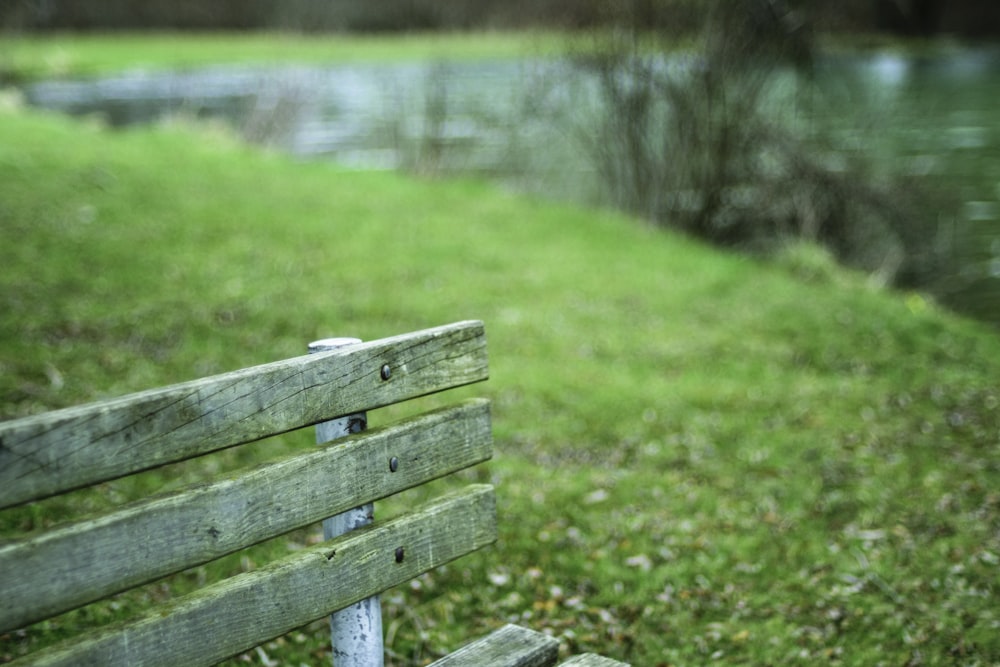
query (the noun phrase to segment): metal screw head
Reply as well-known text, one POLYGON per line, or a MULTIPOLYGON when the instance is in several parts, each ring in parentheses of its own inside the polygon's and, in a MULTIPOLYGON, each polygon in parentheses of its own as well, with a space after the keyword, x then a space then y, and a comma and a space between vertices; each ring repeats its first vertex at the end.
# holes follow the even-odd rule
POLYGON ((404 548, 399 546, 395 551, 395 563, 402 563, 404 559, 405 555, 404 548))
POLYGON ((395 473, 398 469, 398 464, 399 462, 397 457, 394 456, 390 458, 389 465, 390 472, 395 473))
POLYGON ((382 380, 389 380, 391 376, 391 368, 388 364, 384 364, 381 368, 380 373, 382 380))
POLYGON ((348 417, 348 421, 347 432, 351 434, 359 433, 365 430, 367 426, 367 417, 363 413, 358 415, 352 415, 348 417))

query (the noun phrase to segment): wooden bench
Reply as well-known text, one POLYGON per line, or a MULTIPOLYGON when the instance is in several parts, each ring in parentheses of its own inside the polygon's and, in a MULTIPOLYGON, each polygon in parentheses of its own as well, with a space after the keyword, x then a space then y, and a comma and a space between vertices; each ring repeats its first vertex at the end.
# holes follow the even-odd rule
MULTIPOLYGON (((312 345, 313 354, 96 403, 0 423, 0 508, 10 508, 312 425, 320 442, 336 442, 186 489, 132 502, 102 515, 34 531, 0 544, 0 636, 323 520, 326 541, 141 612, 139 616, 33 652, 12 664, 61 665, 208 665, 239 654, 330 614, 335 666, 383 664, 379 593, 493 542, 497 539, 494 487, 473 483, 388 522, 372 523, 372 502, 490 459, 493 452, 488 401, 475 398, 368 431, 366 411, 488 378, 485 332, 481 322, 462 322, 367 343, 339 339, 312 345)), ((558 641, 543 634, 510 624, 438 661, 437 665, 550 665, 558 661, 558 641)), ((612 665, 620 663, 588 654, 565 664, 612 665)))

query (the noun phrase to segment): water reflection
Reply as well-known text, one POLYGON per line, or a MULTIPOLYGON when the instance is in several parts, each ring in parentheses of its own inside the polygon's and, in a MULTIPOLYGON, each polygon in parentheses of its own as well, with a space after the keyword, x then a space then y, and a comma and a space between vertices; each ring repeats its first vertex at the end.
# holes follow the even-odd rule
POLYGON ((870 68, 872 77, 884 86, 898 87, 906 82, 910 67, 910 61, 898 54, 890 53, 884 53, 872 57, 870 68))
MULTIPOLYGON (((592 165, 579 139, 587 130, 587 114, 594 112, 593 88, 585 81, 567 81, 567 71, 555 62, 497 62, 253 68, 228 66, 167 73, 133 72, 103 79, 40 82, 24 88, 29 104, 74 114, 98 114, 115 127, 151 122, 173 115, 224 119, 251 141, 271 145, 303 157, 329 159, 371 170, 405 168, 480 174, 523 189, 594 203, 601 195, 592 165)), ((942 226, 968 225, 978 238, 1000 239, 1000 115, 995 112, 1000 94, 1000 48, 955 50, 938 58, 894 53, 829 58, 817 67, 819 96, 804 122, 839 152, 844 164, 863 151, 883 165, 883 172, 930 176, 957 193, 958 209, 941 212, 942 226)), ((979 290, 986 279, 995 293, 1000 261, 1000 243, 975 243, 966 268, 979 290)), ((1000 323, 1000 311, 976 314, 1000 323)))

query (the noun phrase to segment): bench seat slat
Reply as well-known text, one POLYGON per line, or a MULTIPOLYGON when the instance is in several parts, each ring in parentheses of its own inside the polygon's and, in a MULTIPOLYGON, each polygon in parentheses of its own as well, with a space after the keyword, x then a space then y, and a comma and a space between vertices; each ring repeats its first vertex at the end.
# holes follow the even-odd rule
POLYGON ((555 664, 558 657, 559 642, 551 637, 513 624, 509 624, 483 638, 471 643, 433 663, 430 667, 545 667, 555 664))
POLYGON ((307 425, 485 379, 488 375, 485 333, 481 321, 467 321, 277 362, 102 402, 0 423, 0 509, 284 432, 307 425), (388 364, 391 376, 384 381, 379 370, 388 364))
POLYGON ((212 664, 378 593, 493 542, 497 538, 494 489, 487 485, 471 485, 406 515, 303 550, 250 573, 236 576, 155 609, 138 621, 39 651, 11 665, 65 666, 96 665, 106 666, 142 664, 146 667, 212 664))
POLYGON ((397 425, 368 431, 319 449, 258 468, 244 474, 162 498, 142 502, 103 517, 50 530, 43 535, 0 546, 0 632, 17 628, 152 580, 191 567, 371 501, 376 500, 489 459, 493 451, 488 400, 476 399, 403 421, 397 425), (390 470, 389 459, 397 458, 396 472, 390 470))

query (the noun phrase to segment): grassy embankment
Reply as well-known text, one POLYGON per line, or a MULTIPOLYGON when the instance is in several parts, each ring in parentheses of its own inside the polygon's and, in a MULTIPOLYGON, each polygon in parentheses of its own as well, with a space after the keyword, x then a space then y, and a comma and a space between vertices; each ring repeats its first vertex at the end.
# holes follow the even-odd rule
MULTIPOLYGON (((242 146, 223 133, 176 126, 114 134, 92 124, 20 112, 0 114, 0 416, 6 418, 299 354, 308 340, 329 335, 376 337, 465 318, 485 319, 490 340, 492 380, 467 392, 493 397, 498 456, 487 468, 500 493, 501 537, 497 545, 385 596, 385 622, 395 664, 415 664, 509 619, 552 632, 571 650, 595 650, 644 665, 719 662, 754 664, 989 664, 999 661, 1000 477, 1000 341, 995 332, 941 312, 918 297, 877 291, 804 248, 771 266, 717 251, 619 216, 516 197, 475 182, 422 182, 392 174, 354 172, 323 164, 304 164, 242 146)), ((185 590, 200 578, 251 567, 316 534, 305 530, 254 552, 0 639, 2 657, 185 590)), ((72 499, 77 512, 197 478, 203 473, 191 464, 72 499)), ((319 661, 327 640, 322 621, 262 648, 282 664, 319 661)), ((34 526, 71 516, 67 502, 0 516, 0 528, 34 526)), ((304 433, 251 451, 256 459, 314 446, 304 433)), ((392 501, 377 510, 383 517, 398 510, 392 501)))
POLYGON ((439 35, 422 33, 402 36, 306 35, 290 33, 125 33, 111 35, 64 33, 41 35, 0 35, 0 82, 5 74, 13 79, 99 74, 128 68, 153 69, 190 67, 223 62, 253 64, 294 61, 307 63, 396 61, 523 57, 526 53, 543 54, 555 51, 563 39, 555 32, 468 32, 439 35))
MULTIPOLYGON (((158 33, 126 32, 109 34, 71 33, 36 34, 0 33, 0 81, 65 76, 84 76, 119 71, 125 68, 144 69, 182 68, 222 63, 264 64, 277 62, 330 63, 428 60, 520 58, 527 54, 537 55, 558 54, 565 49, 568 40, 583 49, 591 42, 584 32, 564 33, 553 31, 472 31, 449 33, 417 33, 405 35, 305 35, 293 33, 158 33)), ((906 44, 871 35, 838 35, 820 36, 824 49, 904 48, 906 44)), ((678 39, 676 48, 684 48, 686 40, 678 39)))

